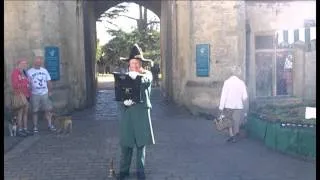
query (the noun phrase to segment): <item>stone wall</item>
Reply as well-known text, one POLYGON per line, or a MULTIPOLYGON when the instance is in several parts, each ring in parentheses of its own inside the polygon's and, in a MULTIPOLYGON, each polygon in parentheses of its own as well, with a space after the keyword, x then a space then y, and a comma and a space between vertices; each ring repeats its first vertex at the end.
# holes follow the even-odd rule
MULTIPOLYGON (((162 43, 163 68, 164 69, 172 68, 172 75, 165 74, 165 90, 169 87, 168 79, 172 78, 173 100, 180 105, 184 105, 194 113, 204 112, 214 114, 219 102, 223 82, 230 74, 230 68, 236 65, 242 66, 242 78, 247 82, 250 100, 255 100, 255 58, 254 35, 259 34, 265 34, 274 35, 275 31, 279 29, 290 29, 301 25, 301 19, 290 19, 296 12, 292 2, 288 2, 274 3, 276 2, 242 1, 174 1, 162 7, 161 32, 164 37, 162 43), (205 43, 210 44, 210 72, 209 77, 196 77, 196 59, 195 54, 196 44, 205 43), (172 67, 167 65, 172 59, 172 67), (169 19, 172 24, 172 28, 166 25, 170 24, 169 19), (167 44, 171 42, 172 48, 167 44), (169 34, 174 38, 168 38, 169 34)), ((302 86, 298 87, 295 94, 301 94, 300 97, 304 96, 302 86)), ((303 73, 302 69, 297 69, 296 73, 303 73)), ((297 75, 296 81, 302 81, 297 75)))
POLYGON ((278 24, 278 20, 285 15, 283 10, 288 7, 289 3, 284 3, 278 6, 274 2, 270 2, 246 1, 246 19, 249 29, 248 39, 250 40, 249 44, 250 52, 248 55, 247 61, 249 61, 248 70, 248 76, 247 82, 249 97, 250 102, 255 101, 256 97, 256 76, 255 71, 256 73, 255 54, 255 35, 274 35, 276 30, 280 28, 288 27, 288 24, 282 23, 278 24))
MULTIPOLYGON (((255 51, 254 36, 259 34, 260 35, 275 35, 276 30, 287 30, 292 29, 303 28, 303 16, 305 15, 299 8, 308 8, 315 7, 315 1, 300 1, 295 2, 285 1, 281 1, 281 3, 270 2, 252 1, 246 1, 246 18, 248 25, 250 28, 250 52, 248 60, 249 60, 248 78, 247 81, 250 100, 256 100, 255 93, 256 95, 255 88, 256 77, 255 74, 255 51), (304 3, 300 6, 297 6, 297 3, 304 3), (297 15, 297 12, 302 13, 297 15)), ((312 65, 312 60, 308 62, 306 61, 305 57, 309 56, 305 54, 304 47, 300 47, 296 46, 295 49, 295 57, 294 72, 293 76, 294 80, 293 89, 294 90, 293 95, 299 98, 305 98, 305 89, 308 89, 309 85, 304 84, 307 80, 305 75, 305 69, 306 63, 311 63, 312 65)), ((314 94, 312 91, 308 94, 314 94)), ((316 17, 308 17, 312 18, 316 19, 316 17)))
POLYGON ((223 81, 227 79, 230 74, 231 67, 238 65, 242 67, 244 73, 245 53, 245 10, 243 1, 177 1, 176 4, 177 17, 176 21, 177 27, 176 31, 177 39, 175 42, 178 50, 173 58, 174 64, 173 68, 175 73, 174 80, 174 86, 175 98, 178 103, 183 104, 194 113, 204 112, 209 113, 214 113, 218 106, 222 87, 223 81), (196 56, 195 54, 196 44, 201 44, 206 43, 210 44, 210 70, 209 77, 196 77, 196 56))
MULTIPOLYGON (((288 3, 284 3, 274 9, 274 3, 266 2, 246 1, 161 1, 161 57, 163 82, 161 87, 165 95, 180 105, 184 105, 194 113, 203 112, 214 113, 218 106, 223 82, 229 77, 231 68, 237 65, 242 66, 242 77, 248 85, 250 99, 255 99, 255 78, 254 35, 261 32, 274 33, 275 29, 291 28, 292 21, 285 21, 286 17, 293 12, 287 11, 288 3), (196 77, 196 44, 210 43, 210 68, 209 77, 196 77), (251 29, 246 41, 246 23, 251 29), (251 52, 246 57, 246 50, 251 52), (246 48, 247 41, 250 45, 246 48), (246 59, 250 62, 246 65, 246 59)), ((94 103, 96 82, 95 53, 96 43, 95 22, 97 14, 94 4, 88 1, 79 0, 75 1, 17 1, 5 0, 4 34, 5 47, 5 104, 9 106, 10 92, 11 94, 10 76, 15 60, 19 57, 27 57, 31 64, 33 56, 33 50, 42 49, 46 46, 55 45, 60 47, 61 71, 61 80, 54 82, 54 103, 57 108, 68 110, 80 109, 94 103)), ((298 72, 306 71, 315 72, 315 61, 313 53, 307 53, 304 58, 306 63, 298 72)), ((303 79, 296 80, 308 87, 313 87, 315 73, 305 74, 303 79)), ((296 93, 308 99, 315 97, 315 88, 304 91, 296 89, 296 93)))
POLYGON ((10 79, 10 74, 14 66, 15 60, 20 57, 26 57, 31 65, 33 57, 33 51, 39 49, 43 51, 44 47, 54 45, 60 47, 60 80, 53 82, 54 90, 53 95, 55 108, 71 111, 76 107, 81 107, 85 105, 86 89, 84 85, 86 80, 84 73, 83 29, 82 18, 82 6, 81 1, 11 1, 7 0, 5 3, 4 25, 5 29, 4 33, 5 65, 5 105, 9 107, 10 101, 11 86, 10 79))

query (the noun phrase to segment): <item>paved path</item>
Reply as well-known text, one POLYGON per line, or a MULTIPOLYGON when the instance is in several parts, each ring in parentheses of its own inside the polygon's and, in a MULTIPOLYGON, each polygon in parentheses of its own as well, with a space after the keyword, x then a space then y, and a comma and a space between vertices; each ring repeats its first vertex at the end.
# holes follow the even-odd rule
MULTIPOLYGON (((156 144, 147 148, 146 161, 146 174, 148 180, 314 180, 316 172, 315 162, 307 162, 295 159, 268 149, 261 143, 250 139, 246 139, 234 144, 229 144, 225 142, 226 137, 213 129, 212 122, 199 117, 192 116, 184 110, 162 101, 158 88, 154 89, 152 99, 153 103, 152 118, 156 144)), ((109 160, 114 157, 116 170, 118 171, 120 150, 118 144, 118 132, 117 107, 113 99, 115 93, 111 90, 101 90, 97 95, 97 107, 74 113, 73 118, 74 130, 71 135, 60 137, 46 132, 44 124, 38 136, 29 137, 25 139, 4 155, 4 174, 5 180, 45 180, 49 179, 56 180, 107 180, 109 160)), ((133 159, 131 179, 135 179, 134 173, 135 167, 135 159, 133 159)))

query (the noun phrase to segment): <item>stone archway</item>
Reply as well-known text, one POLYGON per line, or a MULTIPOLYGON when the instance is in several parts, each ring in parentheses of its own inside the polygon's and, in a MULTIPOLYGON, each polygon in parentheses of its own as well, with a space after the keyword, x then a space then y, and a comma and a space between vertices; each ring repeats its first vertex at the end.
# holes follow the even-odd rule
MULTIPOLYGON (((98 19, 102 13, 118 4, 122 3, 124 2, 119 0, 115 0, 113 1, 95 1, 94 4, 95 15, 96 19, 98 19)), ((131 3, 130 2, 138 4, 143 6, 155 13, 158 17, 161 17, 161 1, 134 1, 130 0, 128 1, 124 1, 129 3, 131 3)))
MULTIPOLYGON (((69 111, 76 109, 81 109, 92 106, 94 103, 96 86, 95 67, 96 33, 96 21, 100 14, 107 9, 123 1, 87 1, 83 0, 71 1, 13 1, 5 0, 5 19, 4 23, 5 29, 4 35, 5 51, 5 68, 6 72, 5 79, 5 104, 10 107, 10 97, 11 91, 10 74, 14 66, 15 59, 19 57, 26 57, 31 62, 34 56, 33 49, 43 49, 47 46, 57 46, 60 50, 60 80, 54 82, 54 96, 56 100, 55 105, 61 109, 69 111)), ((143 5, 161 17, 162 6, 164 2, 160 1, 128 1, 143 5)))
MULTIPOLYGON (((83 10, 84 19, 83 23, 84 29, 84 41, 86 72, 86 77, 87 81, 86 82, 87 92, 90 96, 87 96, 87 100, 90 104, 94 104, 93 98, 89 98, 95 96, 95 91, 96 83, 95 85, 96 80, 95 73, 95 63, 91 60, 95 58, 96 44, 96 26, 95 21, 100 17, 102 13, 118 4, 123 3, 123 1, 84 1, 83 10)), ((128 2, 132 2, 143 6, 155 13, 160 19, 160 22, 162 22, 162 18, 161 14, 163 3, 162 1, 125 1, 128 2)), ((162 69, 164 69, 163 74, 170 74, 170 72, 166 72, 170 69, 164 68, 167 64, 162 64, 162 69)), ((161 35, 161 45, 164 38, 166 38, 162 32, 161 35)), ((169 57, 162 55, 165 59, 169 57)), ((160 28, 163 25, 161 24, 160 28)), ((163 62, 163 60, 160 61, 163 62)))

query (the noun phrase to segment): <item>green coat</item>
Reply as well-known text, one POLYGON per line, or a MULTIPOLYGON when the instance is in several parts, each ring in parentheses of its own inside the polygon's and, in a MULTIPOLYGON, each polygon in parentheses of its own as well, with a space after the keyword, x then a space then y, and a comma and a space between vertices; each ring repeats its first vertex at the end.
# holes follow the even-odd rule
POLYGON ((122 146, 131 147, 147 145, 153 144, 155 143, 154 138, 151 120, 150 113, 150 109, 152 108, 150 100, 151 87, 152 81, 152 73, 148 70, 141 79, 141 94, 143 103, 138 103, 133 105, 129 107, 124 106, 123 102, 120 102, 119 106, 120 114, 120 145, 122 146))

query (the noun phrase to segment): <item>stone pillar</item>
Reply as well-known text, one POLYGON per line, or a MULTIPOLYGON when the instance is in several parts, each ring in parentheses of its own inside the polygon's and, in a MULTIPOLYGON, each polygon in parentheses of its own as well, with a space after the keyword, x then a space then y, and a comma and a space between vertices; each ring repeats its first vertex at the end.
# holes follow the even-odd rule
MULTIPOLYGON (((243 78, 245 74, 245 22, 245 5, 244 1, 191 1, 189 22, 190 20, 190 36, 180 38, 177 40, 185 43, 187 38, 190 39, 191 48, 186 54, 190 53, 190 57, 186 59, 186 80, 184 92, 183 92, 185 101, 184 103, 189 109, 195 113, 203 112, 213 114, 215 113, 219 103, 223 82, 230 76, 231 70, 234 66, 241 66, 243 78), (209 77, 197 77, 196 70, 196 44, 210 44, 210 66, 209 77)), ((187 31, 184 29, 180 31, 187 31)))
POLYGON ((94 105, 96 88, 95 87, 96 83, 95 70, 95 62, 96 40, 95 33, 96 35, 95 26, 96 26, 95 22, 94 5, 93 7, 94 2, 86 1, 84 3, 83 9, 84 17, 83 15, 84 35, 85 33, 84 40, 85 62, 86 94, 86 104, 88 107, 94 105))
POLYGON ((161 31, 160 29, 161 37, 161 55, 162 83, 161 90, 166 99, 171 99, 172 97, 172 24, 171 20, 172 3, 175 1, 162 1, 161 4, 161 27, 160 25, 161 31))
POLYGON ((316 101, 316 61, 316 51, 314 50, 315 51, 307 52, 304 54, 305 58, 305 62, 304 67, 305 71, 304 80, 304 87, 303 85, 304 92, 303 96, 304 100, 311 101, 316 101))
POLYGON ((173 36, 172 43, 173 47, 172 70, 173 71, 172 76, 173 99, 176 103, 180 105, 185 104, 187 97, 185 94, 185 89, 187 80, 190 75, 190 62, 192 61, 191 48, 192 40, 191 36, 192 22, 193 15, 192 17, 191 1, 176 1, 173 8, 172 22, 173 24, 173 36))
POLYGON ((84 49, 84 38, 83 15, 83 0, 79 1, 59 1, 66 10, 60 12, 61 39, 62 45, 61 52, 64 62, 63 66, 67 77, 68 82, 65 87, 68 92, 68 96, 64 98, 67 99, 67 105, 68 109, 72 110, 77 109, 81 109, 86 107, 86 92, 86 81, 84 49), (70 26, 66 26, 65 24, 70 24, 70 26))

